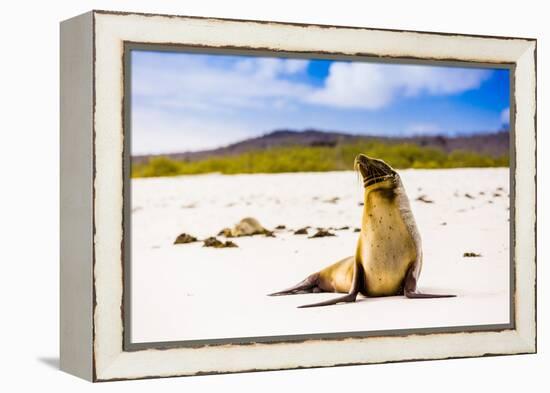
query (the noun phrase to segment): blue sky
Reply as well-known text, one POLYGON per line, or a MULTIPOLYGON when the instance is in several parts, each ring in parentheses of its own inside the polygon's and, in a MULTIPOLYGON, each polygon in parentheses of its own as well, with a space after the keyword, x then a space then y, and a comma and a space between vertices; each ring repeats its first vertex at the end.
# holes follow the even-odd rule
POLYGON ((132 154, 166 153, 199 150, 218 147, 278 129, 339 131, 360 134, 395 136, 430 134, 450 135, 497 131, 507 127, 509 120, 509 70, 499 69, 464 68, 313 59, 294 59, 242 56, 194 54, 189 53, 133 50, 131 54, 132 70, 131 92, 132 96, 132 154))

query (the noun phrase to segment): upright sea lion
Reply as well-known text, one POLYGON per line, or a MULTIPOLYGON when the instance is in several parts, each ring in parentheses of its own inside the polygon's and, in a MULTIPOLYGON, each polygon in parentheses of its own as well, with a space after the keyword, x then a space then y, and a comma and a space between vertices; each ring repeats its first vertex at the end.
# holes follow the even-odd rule
POLYGON ((347 257, 309 276, 304 280, 291 288, 269 295, 273 296, 306 293, 331 292, 346 293, 346 295, 322 302, 300 306, 300 308, 323 306, 344 302, 354 302, 359 292, 368 297, 404 295, 408 298, 433 298, 452 297, 456 295, 426 294, 417 291, 417 283, 422 265, 422 248, 421 241, 405 190, 398 173, 383 161, 361 154, 356 157, 354 166, 361 174, 364 186, 364 203, 361 227, 357 248, 354 256, 347 257))

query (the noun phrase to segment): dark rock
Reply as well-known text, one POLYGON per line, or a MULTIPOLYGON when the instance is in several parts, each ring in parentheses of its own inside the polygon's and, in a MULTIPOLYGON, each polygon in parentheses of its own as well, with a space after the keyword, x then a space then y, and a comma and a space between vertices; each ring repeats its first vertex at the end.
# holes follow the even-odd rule
POLYGON ((473 252, 465 252, 463 255, 463 257, 481 257, 481 254, 473 252))
POLYGON ((295 235, 307 235, 308 233, 308 227, 304 227, 299 229, 294 232, 295 235))
POLYGON ((310 238, 318 238, 325 237, 336 236, 335 234, 327 230, 323 229, 319 229, 315 234, 309 237, 310 238))
POLYGON ((205 238, 203 247, 224 248, 232 248, 239 247, 234 242, 230 241, 228 241, 222 242, 214 237, 210 237, 206 239, 205 238))
POLYGON ((205 238, 203 247, 213 247, 218 248, 223 247, 223 243, 214 237, 210 237, 206 239, 205 238))
POLYGON ((197 241, 197 238, 193 236, 186 233, 181 233, 183 234, 178 235, 173 244, 183 244, 192 243, 197 241))
POLYGON ((428 195, 421 195, 416 198, 416 201, 419 201, 425 203, 434 203, 434 201, 429 199, 427 196, 428 195))

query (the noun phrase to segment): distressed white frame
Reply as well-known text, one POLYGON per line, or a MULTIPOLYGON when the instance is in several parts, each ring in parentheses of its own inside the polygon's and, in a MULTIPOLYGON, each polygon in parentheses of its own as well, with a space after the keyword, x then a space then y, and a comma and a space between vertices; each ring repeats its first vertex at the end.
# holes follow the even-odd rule
MULTIPOLYGON (((84 127, 81 131, 92 147, 81 160, 91 159, 93 170, 86 175, 93 181, 93 200, 90 209, 93 226, 91 249, 92 267, 82 262, 77 273, 88 278, 90 287, 78 288, 70 295, 74 300, 65 303, 62 295, 62 368, 88 379, 98 381, 227 372, 331 366, 335 365, 536 352, 536 40, 356 28, 136 14, 128 14, 94 11, 63 23, 87 27, 77 27, 87 43, 91 38, 93 66, 90 85, 84 80, 84 88, 93 98, 91 127, 84 127), (513 117, 515 156, 515 220, 515 295, 514 328, 509 330, 340 339, 245 345, 232 344, 194 348, 151 349, 123 351, 123 268, 121 247, 123 235, 123 60, 124 42, 171 44, 195 46, 247 48, 306 53, 332 53, 344 55, 364 55, 393 59, 422 59, 515 64, 513 117), (94 321, 78 328, 83 332, 64 337, 79 315, 94 321), (74 349, 78 341, 84 349, 74 349)), ((66 36, 67 46, 65 56, 69 56, 69 44, 79 34, 66 36)), ((62 288, 72 278, 64 276, 62 259, 62 288)), ((62 166, 70 166, 77 156, 62 161, 62 166)), ((85 100, 81 103, 67 103, 67 113, 71 105, 91 105, 85 100)), ((68 94, 76 94, 75 87, 67 88, 68 94)), ((67 197, 73 195, 67 187, 67 197)))

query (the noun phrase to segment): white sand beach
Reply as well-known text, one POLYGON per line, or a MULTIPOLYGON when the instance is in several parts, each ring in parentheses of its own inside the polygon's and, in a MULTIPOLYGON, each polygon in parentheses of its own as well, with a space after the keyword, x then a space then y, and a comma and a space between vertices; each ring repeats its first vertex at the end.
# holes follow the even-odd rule
POLYGON ((301 310, 297 306, 339 296, 334 294, 311 294, 271 297, 266 294, 291 286, 331 263, 354 253, 362 214, 362 187, 355 172, 224 175, 217 174, 141 179, 132 179, 132 311, 132 341, 136 343, 241 337, 250 337, 454 326, 500 324, 509 322, 509 170, 505 169, 400 170, 423 241, 424 261, 418 289, 427 292, 456 294, 457 298, 412 300, 401 297, 371 298, 360 297, 357 303, 301 310), (248 216, 255 217, 268 230, 284 224, 288 230, 275 231, 275 238, 260 235, 232 239, 239 247, 218 249, 203 247, 202 242, 174 245, 175 238, 182 232, 204 239, 248 216), (351 227, 346 230, 333 230, 336 236, 313 239, 290 231, 310 225, 309 236, 315 232, 315 227, 351 227), (464 252, 479 253, 480 257, 463 257, 464 252), (422 196, 433 203, 416 200, 422 196))

